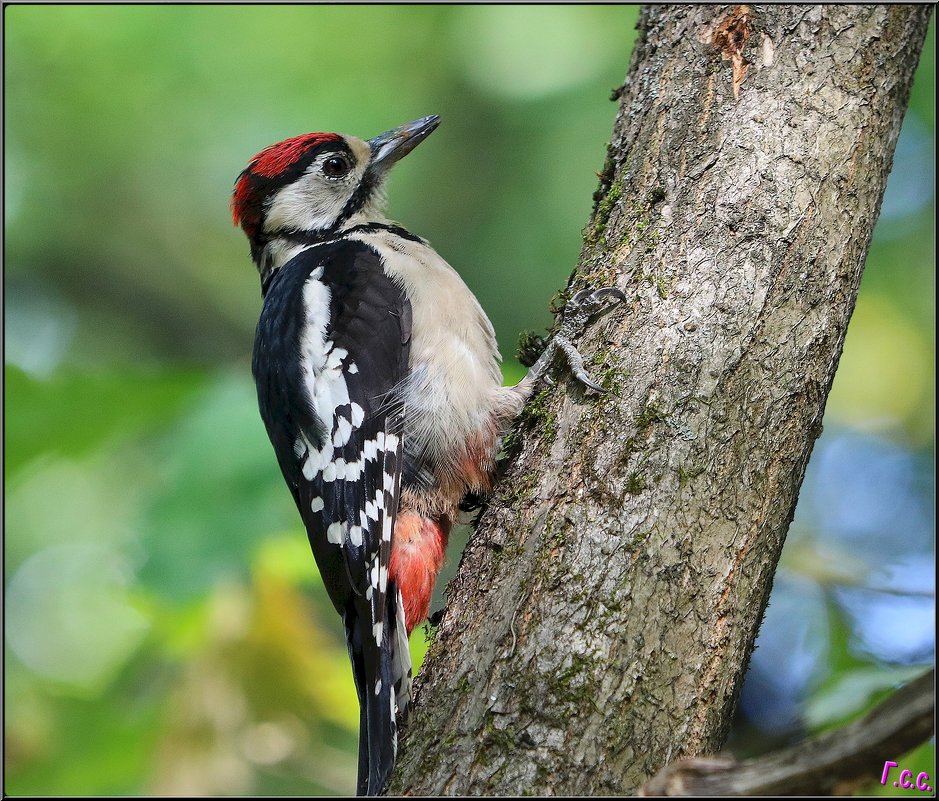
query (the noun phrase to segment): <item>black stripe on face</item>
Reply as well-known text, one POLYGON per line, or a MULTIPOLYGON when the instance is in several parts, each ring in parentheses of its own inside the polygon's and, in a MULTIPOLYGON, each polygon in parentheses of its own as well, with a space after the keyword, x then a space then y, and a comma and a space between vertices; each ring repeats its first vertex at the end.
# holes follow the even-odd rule
POLYGON ((374 173, 371 168, 367 168, 358 187, 348 201, 337 219, 336 223, 332 226, 332 230, 336 230, 340 226, 365 205, 380 184, 381 178, 374 173))

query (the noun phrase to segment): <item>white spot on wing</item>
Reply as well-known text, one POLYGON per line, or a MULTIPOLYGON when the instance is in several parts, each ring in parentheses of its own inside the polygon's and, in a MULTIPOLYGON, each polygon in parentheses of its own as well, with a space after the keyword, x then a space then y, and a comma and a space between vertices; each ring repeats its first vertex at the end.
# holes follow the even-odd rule
POLYGON ((359 427, 364 419, 364 409, 357 403, 353 402, 351 405, 351 422, 354 427, 359 427))
MULTIPOLYGON (((376 621, 373 626, 373 634, 377 644, 380 645, 381 643, 383 631, 383 621, 376 621)), ((392 710, 394 710, 394 706, 392 706, 392 710)), ((392 690, 393 693, 393 687, 392 690)))
POLYGON ((337 347, 333 347, 328 356, 326 364, 326 369, 334 369, 338 367, 344 357, 348 355, 348 351, 342 348, 337 347))
POLYGON ((333 544, 341 544, 343 540, 343 533, 344 525, 340 522, 334 522, 327 527, 327 541, 333 544))
POLYGON ((310 458, 314 473, 318 472, 330 463, 332 459, 333 449, 330 443, 326 442, 321 449, 314 451, 310 454, 310 458))
POLYGON ((361 526, 351 526, 349 530, 349 541, 353 546, 358 547, 362 545, 363 539, 363 531, 361 526))
POLYGON ((334 446, 339 447, 344 446, 349 440, 352 429, 352 423, 342 417, 337 417, 337 429, 333 437, 333 442, 334 446))
POLYGON ((307 380, 307 388, 311 399, 313 394, 309 381, 325 367, 327 351, 325 333, 328 320, 331 293, 328 287, 311 276, 303 286, 303 301, 305 316, 305 323, 300 342, 301 367, 307 380))
POLYGON ((311 506, 311 511, 316 512, 321 511, 324 507, 324 502, 322 497, 317 496, 317 497, 312 498, 310 506, 311 506))

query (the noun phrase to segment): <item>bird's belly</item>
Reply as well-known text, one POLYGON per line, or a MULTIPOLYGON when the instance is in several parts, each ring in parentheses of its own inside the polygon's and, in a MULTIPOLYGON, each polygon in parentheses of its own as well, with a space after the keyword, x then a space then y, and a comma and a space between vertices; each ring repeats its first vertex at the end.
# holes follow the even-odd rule
POLYGON ((482 358, 461 338, 454 336, 440 338, 427 348, 415 348, 412 352, 411 372, 406 400, 408 425, 407 438, 417 451, 431 455, 438 466, 445 467, 460 459, 468 444, 490 429, 494 402, 501 382, 495 381, 488 358, 482 358))

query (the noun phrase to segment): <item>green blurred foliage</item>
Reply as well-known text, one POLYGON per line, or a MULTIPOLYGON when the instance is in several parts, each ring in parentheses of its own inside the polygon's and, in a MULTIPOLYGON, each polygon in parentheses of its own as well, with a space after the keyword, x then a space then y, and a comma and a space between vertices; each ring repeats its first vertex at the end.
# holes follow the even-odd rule
MULTIPOLYGON (((606 6, 6 6, 5 13, 5 591, 6 791, 15 794, 346 794, 354 789, 357 708, 341 633, 259 420, 248 363, 260 292, 244 239, 231 225, 227 202, 234 178, 253 154, 273 141, 318 128, 369 136, 425 114, 439 113, 444 124, 393 176, 389 213, 434 242, 474 289, 496 325, 511 381, 520 374, 511 358, 518 332, 548 325, 547 303, 575 264, 616 108, 605 98, 626 72, 638 9, 606 6)), ((931 455, 934 432, 934 186, 921 187, 934 162, 932 31, 917 78, 894 173, 909 173, 879 224, 826 419, 931 455)), ((827 661, 804 713, 810 729, 854 717, 916 669, 875 660, 852 647, 851 623, 833 607, 818 618, 827 661)), ((832 560, 804 541, 784 568, 824 586, 846 581, 832 560)), ((427 644, 417 631, 411 647, 418 664, 427 644)))
POLYGON ((188 358, 204 362, 245 357, 257 312, 258 290, 241 233, 227 229, 229 195, 235 177, 254 153, 274 141, 313 129, 339 130, 367 137, 427 113, 440 113, 444 124, 415 157, 399 166, 391 185, 391 213, 437 244, 479 294, 503 341, 511 345, 519 328, 548 322, 546 289, 560 285, 580 252, 577 233, 586 220, 615 110, 604 98, 626 70, 636 11, 630 8, 312 7, 7 7, 7 133, 8 279, 13 286, 45 281, 81 309, 71 350, 72 358, 96 363, 104 358, 188 358))

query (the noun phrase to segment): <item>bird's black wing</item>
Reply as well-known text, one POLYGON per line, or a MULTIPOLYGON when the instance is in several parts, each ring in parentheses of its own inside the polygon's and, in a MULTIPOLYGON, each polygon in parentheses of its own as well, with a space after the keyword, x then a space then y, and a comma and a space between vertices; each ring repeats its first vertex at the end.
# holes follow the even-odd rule
POLYGON ((410 306, 401 289, 384 274, 379 256, 365 244, 346 240, 311 246, 278 270, 269 283, 257 331, 253 364, 261 412, 285 479, 301 512, 326 589, 344 621, 362 712, 359 791, 374 794, 382 790, 393 766, 396 738, 394 689, 407 656, 401 653, 397 593, 388 576, 402 465, 402 407, 396 391, 407 377, 411 322, 410 306))

